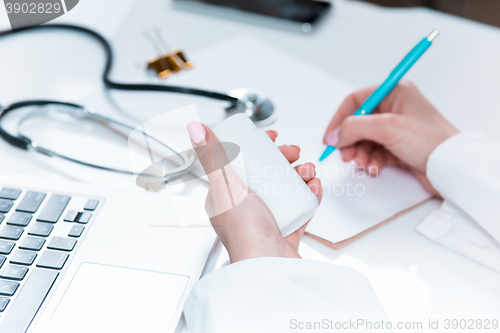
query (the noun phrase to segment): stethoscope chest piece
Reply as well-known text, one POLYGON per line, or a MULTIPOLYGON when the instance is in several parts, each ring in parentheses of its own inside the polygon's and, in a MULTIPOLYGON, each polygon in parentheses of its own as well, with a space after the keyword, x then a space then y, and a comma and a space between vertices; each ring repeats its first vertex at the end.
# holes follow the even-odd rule
POLYGON ((238 113, 244 113, 254 122, 256 126, 265 126, 275 121, 277 117, 273 103, 266 97, 254 89, 242 88, 231 91, 229 95, 238 99, 237 103, 225 109, 229 116, 238 113))

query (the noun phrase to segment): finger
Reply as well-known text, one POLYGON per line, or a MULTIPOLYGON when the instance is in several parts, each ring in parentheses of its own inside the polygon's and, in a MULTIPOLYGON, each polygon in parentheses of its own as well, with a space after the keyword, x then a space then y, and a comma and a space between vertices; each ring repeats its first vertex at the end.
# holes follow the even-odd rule
POLYGON ((275 142, 278 135, 277 131, 271 130, 265 130, 266 134, 270 137, 273 142, 275 142))
POLYGON ((324 139, 324 143, 327 144, 326 140, 326 136, 333 131, 338 128, 343 121, 349 116, 353 115, 354 113, 362 104, 373 92, 377 87, 373 86, 358 91, 351 94, 345 99, 333 117, 327 128, 324 139))
POLYGON ((398 159, 390 152, 387 149, 383 148, 382 147, 381 151, 384 157, 386 167, 399 165, 398 159))
POLYGON ((210 177, 211 174, 229 163, 225 150, 217 137, 211 130, 211 129, 198 122, 194 121, 189 123, 187 127, 191 140, 193 146, 200 162, 205 170, 206 174, 210 177))
MULTIPOLYGON (((296 249, 298 249, 299 243, 303 236, 308 225, 309 221, 293 233, 290 235, 286 237, 287 241, 296 249)), ((320 179, 316 178, 314 178, 308 182, 307 183, 307 184, 313 193, 317 196, 319 204, 320 203, 321 203, 323 195, 323 190, 320 179)))
POLYGON ((214 198, 209 202, 213 207, 206 207, 211 217, 216 216, 231 209, 239 203, 246 197, 248 189, 230 167, 228 158, 225 149, 211 129, 198 122, 190 122, 187 127, 196 154, 208 177, 210 185, 210 194, 214 198))
POLYGON ((289 163, 293 163, 299 159, 300 155, 300 149, 298 146, 292 145, 283 145, 278 147, 285 157, 289 162, 289 163))
POLYGON ((382 168, 385 167, 385 162, 384 157, 380 149, 374 149, 370 155, 370 160, 368 165, 367 170, 370 175, 374 177, 378 176, 379 173, 382 168))
POLYGON ((399 126, 400 115, 389 113, 383 113, 381 114, 374 114, 366 116, 356 116, 347 118, 340 126, 337 137, 332 139, 336 139, 336 142, 328 142, 326 143, 340 148, 350 146, 364 140, 372 141, 383 146, 389 146, 394 139, 398 129, 403 126, 399 126))
POLYGON ((289 236, 285 237, 286 239, 294 249, 297 253, 298 251, 299 244, 305 232, 309 222, 308 222, 301 227, 291 234, 289 236))
POLYGON ((311 190, 316 196, 318 198, 318 202, 321 203, 323 195, 323 188, 321 182, 322 181, 318 178, 314 178, 308 182, 307 183, 308 186, 311 190))
POLYGON ((349 146, 351 147, 346 147, 340 150, 342 159, 344 162, 348 162, 352 160, 356 157, 356 150, 355 146, 349 146))
POLYGON ((296 172, 299 174, 306 183, 313 179, 316 175, 315 165, 311 163, 305 163, 307 164, 302 164, 295 167, 296 172))
POLYGON ((308 222, 303 225, 303 226, 298 229, 297 229, 295 233, 297 234, 299 242, 300 242, 300 240, 303 236, 306 230, 309 223, 310 222, 308 222))
POLYGON ((370 160, 370 155, 373 149, 373 143, 369 141, 362 141, 356 145, 356 158, 355 160, 358 167, 367 168, 370 160))

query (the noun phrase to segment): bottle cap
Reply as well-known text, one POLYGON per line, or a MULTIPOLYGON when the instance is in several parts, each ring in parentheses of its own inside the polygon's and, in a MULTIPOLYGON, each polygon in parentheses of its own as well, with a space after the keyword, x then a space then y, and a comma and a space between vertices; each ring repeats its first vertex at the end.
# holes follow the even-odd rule
POLYGON ((252 132, 257 129, 257 128, 247 115, 243 113, 239 113, 228 118, 215 127, 213 131, 217 136, 221 142, 234 142, 243 136, 252 132))

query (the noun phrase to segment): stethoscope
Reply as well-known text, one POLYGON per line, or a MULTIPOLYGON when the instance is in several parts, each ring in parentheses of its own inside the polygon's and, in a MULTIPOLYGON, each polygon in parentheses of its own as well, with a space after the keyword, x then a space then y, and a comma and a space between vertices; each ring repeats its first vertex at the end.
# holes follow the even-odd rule
MULTIPOLYGON (((96 39, 104 48, 106 56, 106 62, 102 77, 103 82, 107 88, 120 90, 169 92, 196 95, 218 100, 230 102, 229 106, 225 109, 227 116, 237 113, 246 113, 257 126, 264 126, 275 120, 276 115, 272 102, 255 91, 248 89, 237 89, 230 94, 226 94, 193 88, 167 85, 141 84, 134 84, 114 82, 109 77, 113 61, 113 52, 110 44, 104 37, 92 30, 80 26, 61 24, 47 24, 25 30, 40 30, 55 29, 82 32, 96 39)), ((137 130, 138 126, 118 121, 97 113, 93 110, 77 104, 67 102, 35 100, 18 102, 4 108, 0 107, 0 137, 13 146, 26 150, 32 150, 50 157, 55 157, 92 168, 124 174, 134 175, 132 171, 119 169, 87 162, 62 154, 42 146, 25 135, 20 133, 16 135, 8 132, 4 127, 2 122, 6 115, 22 108, 55 106, 60 107, 57 112, 66 113, 74 117, 87 119, 132 130, 137 130)), ((189 155, 184 152, 180 152, 171 145, 163 142, 147 133, 142 133, 148 138, 171 150, 181 158, 184 164, 172 170, 164 171, 163 175, 142 173, 141 176, 160 178, 167 181, 182 175, 192 166, 195 160, 194 155, 189 155)), ((0 37, 11 35, 11 31, 0 32, 0 37)), ((34 117, 34 112, 28 117, 34 117)), ((40 112, 47 112, 46 108, 40 112)))
POLYGON ((103 115, 96 113, 94 109, 85 107, 77 104, 57 101, 53 101, 33 100, 34 101, 25 101, 13 104, 1 111, 0 120, 0 137, 13 146, 26 150, 32 150, 49 157, 56 157, 64 160, 95 169, 113 172, 128 175, 136 175, 137 173, 130 170, 121 169, 97 164, 77 159, 60 153, 47 147, 41 145, 24 134, 21 129, 22 124, 33 118, 49 115, 52 113, 61 113, 82 120, 89 120, 106 125, 109 129, 122 134, 127 135, 123 130, 134 131, 146 137, 148 142, 155 142, 173 153, 182 159, 181 165, 170 170, 162 169, 162 173, 151 173, 144 171, 140 173, 140 178, 154 178, 154 183, 160 183, 167 182, 173 179, 181 176, 189 170, 196 160, 196 156, 188 151, 181 151, 175 147, 172 143, 167 143, 140 129, 142 127, 112 119, 103 115), (17 125, 18 131, 18 135, 14 135, 5 130, 2 122, 7 115, 19 110, 31 107, 40 107, 41 109, 23 116, 17 125))

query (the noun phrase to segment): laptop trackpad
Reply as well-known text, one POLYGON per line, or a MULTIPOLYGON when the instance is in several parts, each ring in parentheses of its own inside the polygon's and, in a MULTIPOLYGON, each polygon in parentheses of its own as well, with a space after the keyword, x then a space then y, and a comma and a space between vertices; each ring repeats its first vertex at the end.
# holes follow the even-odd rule
POLYGON ((44 333, 71 333, 130 332, 167 332, 189 279, 187 276, 176 275, 142 270, 87 263, 82 263, 57 308, 47 328, 44 333))

